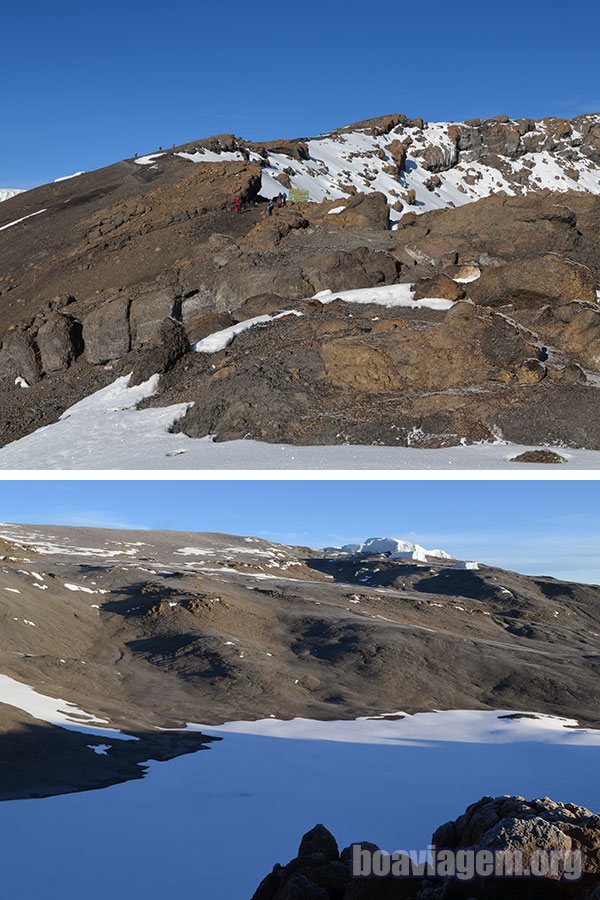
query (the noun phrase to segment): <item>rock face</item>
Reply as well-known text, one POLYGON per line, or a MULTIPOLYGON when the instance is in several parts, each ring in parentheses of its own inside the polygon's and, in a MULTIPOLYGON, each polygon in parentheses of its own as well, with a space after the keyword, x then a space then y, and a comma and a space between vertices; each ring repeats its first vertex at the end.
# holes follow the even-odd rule
MULTIPOLYGON (((438 850, 489 850, 499 852, 520 851, 525 866, 529 865, 532 855, 539 851, 581 852, 585 874, 581 880, 571 881, 563 876, 561 870, 543 877, 506 878, 493 876, 479 877, 466 881, 448 877, 423 876, 393 877, 354 877, 352 871, 353 845, 336 855, 336 840, 321 824, 303 837, 297 857, 285 866, 276 865, 260 884, 251 900, 284 900, 288 898, 339 900, 438 900, 445 898, 480 900, 500 900, 507 897, 534 900, 573 898, 580 900, 596 900, 600 886, 600 816, 573 804, 556 803, 549 799, 527 801, 520 797, 483 798, 469 807, 461 817, 442 826, 433 834, 432 843, 438 850), (313 853, 306 853, 306 845, 313 848, 313 853)), ((376 845, 361 841, 360 848, 377 851, 376 845)))

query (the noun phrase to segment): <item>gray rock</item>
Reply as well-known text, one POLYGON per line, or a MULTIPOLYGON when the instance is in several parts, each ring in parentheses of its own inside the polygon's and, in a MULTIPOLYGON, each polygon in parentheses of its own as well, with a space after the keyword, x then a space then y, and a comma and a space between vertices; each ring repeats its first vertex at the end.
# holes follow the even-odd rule
POLYGON ((30 385, 41 379, 43 373, 38 348, 29 332, 24 329, 19 329, 9 333, 5 338, 2 347, 2 355, 3 359, 0 363, 0 367, 5 373, 14 377, 19 376, 25 379, 30 385))
POLYGON ((66 370, 83 351, 82 324, 70 317, 55 312, 38 331, 37 342, 43 371, 48 374, 59 371, 66 370))
POLYGON ((176 302, 173 291, 167 287, 154 293, 146 292, 132 301, 130 311, 130 325, 132 346, 139 347, 150 344, 157 329, 161 322, 166 318, 173 316, 175 312, 176 302))
POLYGON ((85 346, 85 356, 88 362, 95 364, 102 364, 112 360, 120 358, 130 351, 131 345, 129 318, 130 300, 126 297, 117 297, 92 312, 83 321, 83 335, 85 346))

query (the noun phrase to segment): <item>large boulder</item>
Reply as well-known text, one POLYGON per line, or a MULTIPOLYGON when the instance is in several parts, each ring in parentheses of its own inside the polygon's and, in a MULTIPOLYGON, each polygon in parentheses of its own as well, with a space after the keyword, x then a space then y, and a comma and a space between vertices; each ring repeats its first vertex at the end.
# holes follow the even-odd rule
POLYGON ((131 338, 133 347, 145 346, 151 343, 157 328, 164 319, 174 315, 176 303, 174 292, 169 288, 164 288, 155 292, 146 292, 132 300, 130 311, 130 324, 131 338))
POLYGON ((335 216, 330 217, 333 221, 329 226, 340 226, 344 228, 385 230, 389 229, 389 215, 390 211, 386 196, 378 191, 366 194, 357 193, 346 203, 344 211, 335 216))
POLYGON ((38 348, 32 336, 24 326, 16 329, 5 336, 0 353, 0 372, 13 377, 23 377, 30 385, 41 379, 43 372, 38 348))
POLYGON ((69 316, 59 313, 53 313, 48 317, 46 322, 39 328, 36 340, 39 350, 42 370, 47 374, 68 369, 78 356, 82 353, 84 348, 81 323, 69 316))
POLYGON ((595 279, 593 273, 585 266, 570 259, 554 254, 549 254, 532 259, 515 261, 499 267, 492 267, 485 269, 480 278, 469 286, 469 295, 478 305, 493 306, 512 304, 519 307, 526 306, 541 306, 547 302, 562 303, 575 300, 588 301, 596 301, 595 279))
POLYGON ((443 274, 430 278, 419 279, 415 285, 415 300, 430 298, 446 299, 452 301, 457 301, 461 299, 465 296, 464 286, 458 283, 451 278, 443 274))
POLYGON ((518 373, 527 360, 536 358, 540 351, 530 339, 500 315, 463 318, 453 317, 426 328, 411 329, 404 320, 376 323, 370 333, 349 337, 329 337, 321 346, 326 381, 340 388, 372 392, 416 390, 437 391, 486 381, 505 383, 518 379, 518 373))
POLYGON ((129 320, 130 302, 128 296, 114 298, 88 314, 83 321, 83 336, 85 347, 85 356, 88 362, 95 364, 103 364, 112 360, 118 359, 128 353, 131 347, 131 340, 129 320))
POLYGON ((387 253, 373 251, 366 247, 360 247, 350 251, 336 250, 323 251, 309 258, 303 266, 302 273, 305 280, 311 285, 314 292, 325 290, 342 291, 358 288, 374 287, 379 284, 390 284, 395 282, 400 268, 396 259, 387 253))
POLYGON ((556 307, 547 306, 537 315, 532 324, 533 329, 542 335, 544 339, 561 350, 565 351, 581 364, 595 371, 600 371, 600 308, 597 303, 582 303, 575 301, 556 307))

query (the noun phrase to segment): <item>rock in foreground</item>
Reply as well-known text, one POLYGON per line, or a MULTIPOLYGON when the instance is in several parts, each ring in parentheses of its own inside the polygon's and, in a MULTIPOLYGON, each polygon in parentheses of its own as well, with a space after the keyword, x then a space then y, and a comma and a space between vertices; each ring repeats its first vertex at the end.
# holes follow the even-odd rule
POLYGON ((468 807, 460 817, 443 825, 434 832, 432 842, 438 854, 442 851, 494 851, 507 859, 520 857, 532 871, 536 870, 535 861, 550 851, 561 852, 566 864, 543 874, 525 877, 474 876, 468 879, 437 876, 433 873, 359 877, 354 869, 360 848, 365 859, 378 852, 376 845, 364 841, 337 852, 336 838, 322 825, 317 825, 303 837, 297 857, 284 866, 277 864, 259 885, 251 900, 441 900, 447 898, 470 900, 502 900, 517 898, 524 900, 568 900, 596 900, 600 894, 600 817, 588 810, 570 803, 557 803, 548 798, 527 801, 517 796, 485 797, 468 807), (581 861, 582 873, 577 872, 578 863, 570 867, 572 860, 581 861))

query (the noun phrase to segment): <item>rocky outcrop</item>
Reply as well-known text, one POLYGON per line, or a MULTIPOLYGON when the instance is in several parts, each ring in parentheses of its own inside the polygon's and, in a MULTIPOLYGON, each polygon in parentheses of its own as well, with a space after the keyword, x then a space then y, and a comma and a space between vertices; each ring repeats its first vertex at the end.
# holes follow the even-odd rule
MULTIPOLYGON (((576 898, 580 900, 596 900, 600 889, 600 816, 573 804, 556 803, 548 798, 527 801, 520 797, 485 797, 470 806, 462 816, 438 828, 433 834, 432 843, 438 850, 487 850, 499 853, 518 851, 527 867, 535 851, 581 852, 584 869, 583 878, 573 881, 563 875, 562 867, 546 874, 514 879, 495 875, 478 876, 466 881, 433 873, 383 877, 369 876, 356 877, 352 870, 354 844, 338 853, 335 839, 323 825, 318 825, 303 837, 297 857, 284 866, 278 864, 263 880, 253 895, 252 900, 367 900, 438 900, 450 898, 466 900, 503 900, 507 897, 537 900, 576 898)), ((372 852, 380 848, 363 840, 358 846, 372 852)))
POLYGON ((541 257, 520 261, 516 261, 500 266, 487 268, 478 280, 469 287, 469 295, 477 303, 484 306, 496 306, 510 304, 517 306, 541 306, 544 302, 565 303, 575 300, 596 302, 596 278, 590 269, 581 264, 555 254, 548 254, 541 257))

